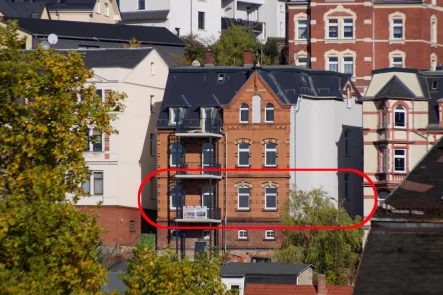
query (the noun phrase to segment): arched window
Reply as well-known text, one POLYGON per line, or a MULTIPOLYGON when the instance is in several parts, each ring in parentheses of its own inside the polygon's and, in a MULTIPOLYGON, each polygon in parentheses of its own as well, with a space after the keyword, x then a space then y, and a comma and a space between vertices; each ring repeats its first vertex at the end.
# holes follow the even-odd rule
POLYGON ((406 109, 404 106, 400 105, 399 105, 395 108, 394 113, 394 121, 395 123, 394 127, 405 128, 406 126, 406 109))
POLYGON ((245 103, 241 105, 240 110, 240 123, 248 123, 249 119, 249 108, 248 104, 245 104, 245 103))
POLYGON ((274 108, 273 104, 269 103, 266 105, 265 112, 265 121, 266 123, 270 123, 274 122, 274 108))

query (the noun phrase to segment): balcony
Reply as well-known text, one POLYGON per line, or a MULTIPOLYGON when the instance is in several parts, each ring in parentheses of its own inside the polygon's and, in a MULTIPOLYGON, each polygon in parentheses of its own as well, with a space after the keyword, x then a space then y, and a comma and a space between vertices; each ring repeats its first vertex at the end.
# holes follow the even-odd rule
POLYGON ((221 223, 221 208, 209 208, 206 206, 183 206, 182 209, 177 211, 177 215, 176 222, 199 223, 221 223))
POLYGON ((226 29, 231 25, 236 25, 250 28, 251 29, 257 34, 261 34, 263 31, 263 22, 254 21, 242 19, 237 19, 231 18, 223 17, 222 16, 221 21, 222 30, 226 29))
POLYGON ((206 118, 208 119, 185 119, 181 120, 176 128, 176 136, 185 137, 215 137, 222 138, 221 132, 222 124, 222 120, 220 119, 206 118))
MULTIPOLYGON (((177 171, 176 176, 177 178, 188 179, 220 179, 222 178, 221 171, 177 171)), ((178 168, 193 169, 220 169, 221 165, 217 163, 197 163, 187 162, 189 163, 184 163, 177 167, 178 168)))

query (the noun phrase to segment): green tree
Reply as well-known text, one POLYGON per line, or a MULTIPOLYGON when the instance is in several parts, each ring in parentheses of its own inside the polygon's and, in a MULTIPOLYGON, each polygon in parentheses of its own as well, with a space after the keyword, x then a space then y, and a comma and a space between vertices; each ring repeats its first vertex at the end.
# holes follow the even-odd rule
POLYGON ((251 50, 256 53, 259 49, 260 45, 255 35, 251 29, 240 26, 235 25, 231 25, 225 30, 221 34, 220 39, 211 46, 212 51, 214 52, 215 60, 216 65, 221 66, 239 66, 243 65, 244 50, 251 50))
POLYGON ((276 65, 280 64, 280 56, 281 54, 279 50, 277 40, 269 38, 268 40, 263 47, 262 57, 263 63, 263 65, 276 65))
POLYGON ((83 157, 87 130, 93 125, 99 132, 116 133, 110 122, 116 117, 109 112, 123 110, 124 95, 112 91, 104 103, 95 92, 95 88, 83 86, 93 74, 85 68, 82 56, 74 51, 67 54, 41 48, 30 51, 20 51, 25 42, 18 35, 16 22, 7 21, 6 25, 0 25, 0 216, 0 294, 101 294, 101 285, 106 282, 106 269, 98 263, 97 247, 101 230, 97 225, 95 216, 89 216, 73 206, 84 193, 81 186, 89 172, 83 157), (66 199, 72 197, 72 202, 66 199))
POLYGON ((137 41, 135 37, 133 37, 128 44, 123 45, 123 48, 140 48, 141 44, 141 42, 137 41))
POLYGON ((124 281, 127 287, 126 295, 171 295, 218 294, 233 294, 225 289, 225 285, 221 282, 220 267, 220 260, 218 256, 210 258, 205 253, 194 261, 190 261, 186 256, 183 260, 174 252, 170 249, 165 250, 160 257, 155 250, 138 246, 134 251, 133 260, 128 261, 128 271, 127 275, 121 275, 122 280, 124 281))
MULTIPOLYGON (((355 278, 356 270, 361 254, 363 233, 362 228, 350 230, 332 230, 284 231, 286 239, 281 248, 275 253, 280 262, 288 262, 308 263, 314 265, 316 274, 321 273, 326 275, 328 284, 347 284, 355 278)), ((336 208, 329 199, 326 192, 322 189, 314 189, 309 191, 305 191, 295 188, 290 192, 290 197, 283 210, 282 219, 285 225, 299 226, 314 225, 351 225, 361 222, 361 217, 357 216, 354 221, 343 208, 336 208)))

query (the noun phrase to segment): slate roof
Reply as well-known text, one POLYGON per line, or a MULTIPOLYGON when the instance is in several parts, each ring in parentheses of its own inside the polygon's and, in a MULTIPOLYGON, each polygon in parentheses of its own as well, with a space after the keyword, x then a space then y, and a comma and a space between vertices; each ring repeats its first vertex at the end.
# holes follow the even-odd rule
POLYGON ((0 0, 0 12, 6 17, 22 17, 26 18, 35 17, 40 18, 45 8, 45 3, 33 2, 35 3, 22 3, 18 2, 16 3, 5 0, 0 0))
POLYGON ((147 10, 143 11, 139 11, 121 12, 122 20, 123 21, 127 21, 146 20, 166 20, 168 15, 169 15, 170 10, 151 10, 145 11, 147 10))
POLYGON ((240 89, 253 73, 257 72, 264 81, 273 91, 283 105, 295 105, 300 95, 310 96, 314 98, 332 98, 343 99, 340 91, 350 79, 350 75, 326 71, 318 71, 292 66, 267 66, 256 68, 244 66, 220 67, 195 67, 190 66, 170 69, 157 127, 162 128, 168 128, 168 107, 186 107, 185 119, 198 121, 200 114, 199 107, 219 107, 229 104, 240 89), (223 83, 218 82, 218 78, 221 73, 225 75, 223 83))
POLYGON ((443 98, 443 71, 426 71, 420 72, 420 77, 423 81, 423 88, 426 88, 426 95, 430 98, 429 105, 429 124, 438 124, 439 120, 438 109, 438 100, 443 98), (432 89, 432 85, 433 81, 437 81, 437 89, 432 89))
POLYGON ((32 34, 46 36, 53 33, 59 36, 57 37, 92 39, 95 37, 102 41, 108 41, 129 42, 134 36, 139 42, 150 43, 154 45, 168 45, 184 47, 186 44, 175 35, 167 29, 163 27, 157 27, 113 24, 81 22, 53 20, 49 20, 26 18, 17 18, 20 29, 32 34))
POLYGON ((378 97, 390 99, 391 98, 416 98, 415 94, 395 75, 385 84, 385 86, 373 97, 376 98, 380 98, 378 97))
MULTIPOLYGON (((304 285, 282 284, 247 284, 245 290, 244 295, 267 295, 271 294, 286 295, 317 295, 317 291, 316 286, 312 285, 304 285)), ((353 295, 353 286, 327 286, 327 295, 353 295)))
MULTIPOLYGON (((148 47, 141 48, 121 48, 99 49, 77 50, 72 50, 84 54, 84 62, 87 68, 126 68, 131 69, 136 67, 153 49, 148 47)), ((60 50, 64 52, 68 52, 68 50, 60 50)))
POLYGON ((246 275, 273 275, 286 276, 284 275, 297 276, 301 272, 310 267, 314 267, 310 264, 303 264, 281 263, 240 263, 235 262, 231 263, 228 263, 221 266, 220 270, 222 277, 242 277, 246 275))
POLYGON ((93 10, 97 0, 60 0, 57 4, 58 0, 39 0, 39 1, 48 3, 47 4, 47 6, 49 10, 56 10, 54 9, 61 10, 93 10))

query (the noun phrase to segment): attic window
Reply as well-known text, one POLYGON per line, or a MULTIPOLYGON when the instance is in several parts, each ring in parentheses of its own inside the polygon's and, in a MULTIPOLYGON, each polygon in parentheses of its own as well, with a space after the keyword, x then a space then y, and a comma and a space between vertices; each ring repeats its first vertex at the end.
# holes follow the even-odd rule
POLYGON ((224 82, 225 76, 225 74, 224 73, 220 73, 218 76, 217 82, 220 83, 224 82))
POLYGON ((432 81, 431 88, 431 90, 437 90, 438 88, 438 82, 439 81, 436 80, 432 81))

